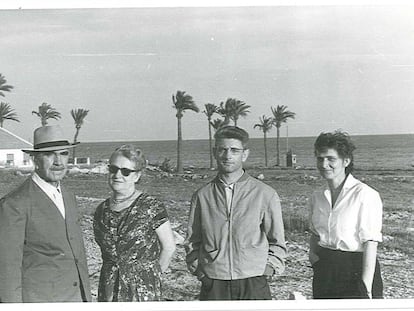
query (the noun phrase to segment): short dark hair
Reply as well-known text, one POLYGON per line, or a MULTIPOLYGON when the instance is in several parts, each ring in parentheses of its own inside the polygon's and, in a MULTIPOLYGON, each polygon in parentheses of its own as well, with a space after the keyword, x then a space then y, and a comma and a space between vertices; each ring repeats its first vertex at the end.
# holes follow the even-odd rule
POLYGON ((249 137, 248 133, 243 129, 239 127, 235 126, 223 126, 217 130, 214 136, 214 138, 216 141, 220 139, 236 139, 242 142, 243 148, 247 148, 249 137))
POLYGON ((115 151, 111 154, 110 159, 110 163, 114 156, 120 155, 126 158, 132 162, 134 163, 134 168, 137 170, 141 171, 145 169, 146 165, 146 160, 142 151, 139 149, 127 144, 128 145, 123 145, 115 149, 115 151))
POLYGON ((348 133, 338 130, 332 132, 322 133, 318 136, 314 144, 314 152, 315 156, 320 152, 322 152, 327 149, 335 149, 338 153, 341 158, 350 158, 350 163, 345 169, 345 173, 347 174, 352 172, 354 168, 353 157, 353 152, 356 148, 350 137, 348 133))

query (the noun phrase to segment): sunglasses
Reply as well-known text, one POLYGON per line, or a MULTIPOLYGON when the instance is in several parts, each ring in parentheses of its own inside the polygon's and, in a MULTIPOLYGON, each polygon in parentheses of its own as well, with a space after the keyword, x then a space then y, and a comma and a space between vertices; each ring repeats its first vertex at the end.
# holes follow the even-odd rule
POLYGON ((108 169, 110 173, 115 174, 117 174, 118 170, 120 170, 122 175, 126 177, 130 175, 133 172, 138 172, 138 170, 133 170, 126 168, 120 168, 114 165, 108 165, 108 169))

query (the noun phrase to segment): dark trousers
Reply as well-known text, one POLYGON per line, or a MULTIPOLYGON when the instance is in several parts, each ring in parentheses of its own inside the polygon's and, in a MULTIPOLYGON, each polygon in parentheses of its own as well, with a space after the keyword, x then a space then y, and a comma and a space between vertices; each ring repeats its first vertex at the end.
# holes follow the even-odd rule
POLYGON ((265 276, 258 276, 244 279, 232 280, 223 280, 211 279, 205 276, 202 280, 202 283, 200 295, 200 300, 204 301, 207 300, 272 300, 269 286, 265 276))
MULTIPOLYGON (((321 252, 318 254, 320 259, 313 266, 314 275, 313 280, 313 299, 336 299, 340 298, 353 299, 369 298, 367 292, 365 285, 362 280, 362 252, 347 252, 322 248, 321 252)), ((375 270, 372 289, 371 290, 373 298, 383 298, 383 286, 379 264, 377 259, 375 270)))

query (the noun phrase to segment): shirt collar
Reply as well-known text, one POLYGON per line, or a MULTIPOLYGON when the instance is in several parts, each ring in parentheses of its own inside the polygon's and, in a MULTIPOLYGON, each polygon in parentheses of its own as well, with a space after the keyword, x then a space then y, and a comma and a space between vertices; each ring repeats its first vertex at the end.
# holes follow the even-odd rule
POLYGON ((216 180, 216 182, 225 186, 229 187, 229 186, 233 187, 235 184, 246 180, 249 176, 249 175, 243 168, 243 173, 240 178, 231 184, 227 184, 221 177, 220 175, 217 175, 216 180))
POLYGON ((49 191, 56 191, 60 193, 61 193, 61 187, 60 182, 58 182, 58 186, 56 187, 42 179, 35 171, 32 176, 33 181, 34 181, 40 186, 44 189, 48 190, 49 191))
POLYGON ((360 181, 355 178, 354 178, 352 174, 350 174, 348 175, 343 187, 345 189, 349 189, 355 186, 355 185, 360 183, 360 181))
MULTIPOLYGON (((353 175, 349 173, 347 177, 346 178, 345 182, 342 189, 344 191, 352 188, 356 185, 360 183, 360 181, 356 179, 353 175)), ((329 186, 327 185, 325 185, 324 190, 325 193, 330 192, 329 186)))
POLYGON ((232 184, 227 184, 223 179, 219 178, 220 183, 224 185, 225 188, 230 188, 232 191, 235 183, 236 182, 230 183, 232 184))

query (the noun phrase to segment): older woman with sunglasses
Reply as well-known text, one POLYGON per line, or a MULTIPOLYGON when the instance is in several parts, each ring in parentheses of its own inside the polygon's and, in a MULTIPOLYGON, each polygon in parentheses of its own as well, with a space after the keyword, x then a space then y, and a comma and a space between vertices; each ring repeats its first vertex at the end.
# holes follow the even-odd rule
POLYGON ((310 201, 310 222, 311 236, 309 257, 314 271, 313 284, 313 297, 319 299, 326 298, 330 299, 341 298, 353 299, 358 298, 382 298, 383 287, 379 264, 377 258, 377 244, 382 241, 381 229, 382 225, 382 212, 383 208, 380 196, 377 191, 353 177, 351 173, 353 169, 353 151, 355 147, 348 134, 340 131, 330 133, 321 133, 314 144, 317 167, 321 175, 327 181, 327 186, 314 193, 310 201))
POLYGON ((161 301, 161 273, 167 269, 175 248, 175 242, 171 227, 165 207, 159 200, 137 189, 135 185, 140 179, 146 163, 144 156, 140 150, 135 150, 131 145, 123 145, 115 150, 109 160, 109 185, 112 190, 112 195, 97 207, 94 217, 94 227, 95 239, 101 249, 103 263, 99 280, 98 301, 161 301))

